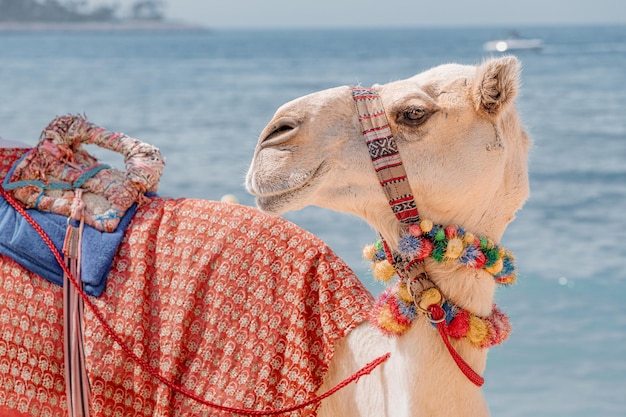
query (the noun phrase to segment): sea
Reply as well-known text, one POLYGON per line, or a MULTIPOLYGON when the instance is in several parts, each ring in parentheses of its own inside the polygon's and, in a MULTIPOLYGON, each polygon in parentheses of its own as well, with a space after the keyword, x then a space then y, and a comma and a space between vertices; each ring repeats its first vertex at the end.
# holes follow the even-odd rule
MULTIPOLYGON (((35 145, 42 129, 57 115, 81 113, 108 130, 119 131, 158 146, 168 161, 159 190, 161 195, 218 200, 230 193, 242 204, 255 205, 242 184, 259 134, 281 104, 306 94, 341 85, 368 85, 403 79, 434 66, 451 62, 475 64, 496 53, 483 51, 483 42, 504 37, 514 28, 524 37, 543 39, 544 49, 515 52, 523 64, 521 93, 516 101, 523 120, 534 142, 529 161, 531 196, 505 233, 502 244, 515 253, 519 275, 517 285, 497 290, 496 300, 513 322, 513 332, 506 344, 490 349, 484 391, 493 415, 505 417, 626 417, 626 134, 626 26, 590 26, 450 28, 372 28, 327 29, 144 31, 0 31, 0 136, 35 145)), ((376 233, 360 219, 318 208, 307 208, 284 217, 319 236, 352 267, 372 293, 379 294, 383 287, 374 281, 361 257, 361 247, 376 239, 376 233)), ((94 150, 105 161, 118 164, 117 156, 94 150)))

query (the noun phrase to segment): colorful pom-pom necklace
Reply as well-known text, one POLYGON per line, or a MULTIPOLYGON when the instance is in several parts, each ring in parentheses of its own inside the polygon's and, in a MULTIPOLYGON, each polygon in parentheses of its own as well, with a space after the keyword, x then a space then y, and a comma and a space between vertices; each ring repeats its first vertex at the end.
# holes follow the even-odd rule
POLYGON ((515 271, 513 254, 488 238, 477 237, 458 226, 446 226, 436 225, 428 219, 421 219, 419 223, 410 225, 406 234, 401 237, 397 250, 392 253, 383 240, 363 248, 363 257, 369 261, 375 279, 386 283, 399 274, 399 278, 380 295, 372 310, 372 322, 386 335, 400 335, 410 328, 413 321, 420 312, 427 314, 433 325, 437 325, 426 309, 429 305, 436 304, 443 310, 449 336, 456 339, 465 338, 474 346, 484 348, 500 344, 507 339, 511 329, 508 317, 494 305, 492 313, 487 317, 481 317, 460 308, 444 299, 439 290, 423 276, 416 276, 408 272, 427 259, 432 259, 439 263, 456 262, 469 268, 482 269, 490 273, 498 284, 509 285, 515 282, 515 271), (430 283, 420 291, 419 298, 416 298, 414 285, 426 285, 422 282, 430 283))
MULTIPOLYGON (((503 343, 509 337, 511 326, 507 316, 494 304, 492 313, 487 317, 481 317, 460 308, 447 301, 443 301, 441 306, 445 313, 445 319, 449 336, 455 339, 466 338, 474 347, 486 348, 503 343)), ((407 331, 418 314, 418 309, 406 285, 403 281, 398 280, 384 291, 376 301, 371 313, 372 322, 384 333, 390 336, 398 336, 407 331)))
MULTIPOLYGON (((492 275, 497 284, 510 285, 515 282, 515 273, 514 258, 511 252, 487 238, 477 237, 458 226, 447 226, 435 225, 428 219, 421 219, 419 223, 410 225, 406 234, 400 239, 397 252, 390 254, 392 259, 402 259, 406 269, 417 263, 421 263, 429 258, 441 263, 449 261, 455 261, 470 268, 483 269, 492 275)), ((389 260, 388 250, 380 239, 376 244, 366 246, 363 250, 363 257, 370 261, 375 278, 383 282, 387 282, 396 274, 396 270, 389 260)))

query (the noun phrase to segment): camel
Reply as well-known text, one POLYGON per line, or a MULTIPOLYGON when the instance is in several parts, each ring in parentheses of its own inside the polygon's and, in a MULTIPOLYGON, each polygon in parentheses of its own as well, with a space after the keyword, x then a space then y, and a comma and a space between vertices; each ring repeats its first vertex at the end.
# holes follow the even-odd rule
MULTIPOLYGON (((484 236, 497 244, 529 194, 527 163, 530 140, 521 123, 514 102, 519 86, 520 64, 514 56, 488 59, 476 66, 452 64, 441 65, 407 79, 373 86, 370 93, 379 95, 420 216, 440 225, 458 225, 477 236, 484 236)), ((398 252, 408 228, 390 209, 390 201, 380 184, 364 139, 364 128, 358 119, 371 116, 355 110, 354 88, 343 86, 306 95, 281 106, 261 134, 246 179, 246 186, 261 210, 276 215, 313 205, 361 217, 379 233, 391 253, 398 252)), ((321 393, 378 355, 392 353, 387 362, 357 384, 353 384, 323 402, 319 416, 486 416, 490 412, 480 388, 468 380, 451 357, 434 326, 425 317, 419 316, 402 336, 388 337, 370 322, 362 323, 338 343, 321 393)), ((477 316, 485 317, 492 314, 495 283, 489 272, 446 260, 442 263, 427 257, 421 267, 445 299, 477 316)), ((484 373, 488 349, 476 347, 465 338, 450 341, 455 350, 477 374, 484 373)))
MULTIPOLYGON (((83 327, 87 374, 91 387, 91 415, 211 416, 232 414, 213 405, 264 412, 306 403, 313 393, 329 393, 349 376, 362 377, 323 401, 319 409, 313 404, 288 415, 451 415, 482 415, 488 412, 479 389, 457 369, 430 322, 418 318, 402 337, 388 338, 366 321, 372 298, 345 263, 318 239, 285 220, 239 205, 198 200, 151 197, 136 212, 113 259, 105 292, 86 309, 83 327), (371 364, 389 358, 369 375, 360 372, 371 364), (307 340, 312 334, 324 340, 307 340), (177 391, 165 381, 185 390, 177 391)), ((480 67, 444 66, 404 81, 375 87, 381 95, 403 158, 408 162, 408 177, 422 215, 441 225, 453 222, 497 242, 528 194, 525 158, 529 142, 511 105, 517 89, 518 63, 512 57, 483 63, 480 67)), ((391 250, 402 247, 401 226, 392 215, 373 174, 349 92, 345 87, 311 95, 284 106, 266 129, 248 177, 248 184, 262 210, 278 213, 314 204, 363 216, 381 233, 391 250), (333 163, 317 161, 318 156, 335 156, 333 163), (315 145, 302 140, 314 136, 315 145)), ((0 415, 67 415, 64 373, 62 290, 5 255, 0 255, 0 415)), ((490 315, 495 284, 485 271, 426 260, 425 270, 448 300, 477 315, 490 315)), ((475 372, 484 371, 486 350, 452 339, 453 346, 475 372)), ((0 180, 28 149, 0 140, 0 180)), ((20 218, 6 210, 4 220, 20 218)), ((35 238, 25 246, 41 243, 35 238)))

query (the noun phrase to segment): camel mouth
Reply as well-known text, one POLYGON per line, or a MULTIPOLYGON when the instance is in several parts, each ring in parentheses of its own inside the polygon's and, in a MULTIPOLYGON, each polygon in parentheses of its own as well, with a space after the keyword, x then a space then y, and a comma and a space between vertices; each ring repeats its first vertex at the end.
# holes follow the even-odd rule
POLYGON ((279 189, 274 188, 269 190, 259 185, 258 179, 250 181, 248 185, 248 191, 255 196, 256 205, 263 211, 281 213, 285 212, 292 209, 285 207, 291 204, 294 200, 298 200, 299 195, 303 193, 313 185, 323 174, 324 170, 324 163, 321 163, 317 168, 301 175, 290 177, 286 186, 279 189))

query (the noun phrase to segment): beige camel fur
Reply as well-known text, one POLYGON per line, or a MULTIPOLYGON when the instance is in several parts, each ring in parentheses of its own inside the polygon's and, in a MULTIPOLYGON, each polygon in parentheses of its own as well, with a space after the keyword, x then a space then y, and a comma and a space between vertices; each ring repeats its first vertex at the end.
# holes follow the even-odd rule
MULTIPOLYGON (((519 63, 514 56, 488 60, 477 66, 451 64, 439 66, 408 79, 375 86, 381 97, 421 215, 443 225, 459 225, 472 232, 499 242, 506 227, 528 196, 527 157, 530 141, 521 124, 513 102, 518 91, 519 63)), ((349 87, 344 86, 311 94, 283 105, 262 133, 246 179, 247 188, 255 196, 258 207, 267 212, 278 214, 314 205, 361 216, 393 246, 397 244, 400 226, 391 210, 373 169, 349 87)), ((360 326, 339 342, 323 391, 381 354, 391 352, 391 358, 379 369, 325 401, 320 409, 321 416, 484 416, 489 414, 481 389, 472 384, 460 371, 446 350, 437 332, 423 316, 402 337, 388 338, 367 323, 360 326)), ((431 279, 451 302, 477 315, 489 315, 492 309, 495 283, 488 273, 463 266, 426 262, 425 267, 431 279)), ((463 340, 452 343, 462 357, 481 375, 485 368, 488 349, 477 349, 463 340)))

